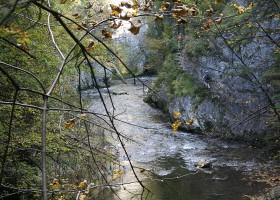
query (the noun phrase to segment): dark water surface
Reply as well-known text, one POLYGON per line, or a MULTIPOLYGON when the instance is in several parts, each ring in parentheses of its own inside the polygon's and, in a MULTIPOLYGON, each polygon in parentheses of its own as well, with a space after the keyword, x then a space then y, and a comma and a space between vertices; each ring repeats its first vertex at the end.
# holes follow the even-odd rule
MULTIPOLYGON (((143 183, 152 193, 145 191, 143 196, 134 194, 141 194, 142 188, 135 178, 123 151, 115 136, 111 134, 106 134, 106 138, 120 151, 120 158, 124 173, 121 177, 113 182, 112 185, 117 184, 114 188, 120 199, 141 199, 141 197, 148 197, 148 199, 163 200, 212 200, 216 199, 235 200, 243 199, 247 195, 252 195, 262 192, 268 185, 251 180, 251 175, 256 172, 260 171, 265 162, 260 160, 258 150, 249 147, 248 145, 222 141, 204 136, 191 134, 182 132, 173 132, 168 125, 166 117, 158 110, 151 107, 142 101, 144 96, 142 85, 138 81, 136 85, 130 84, 118 84, 111 87, 110 91, 115 93, 112 97, 116 109, 115 113, 119 114, 117 118, 128 123, 116 121, 116 126, 122 134, 138 142, 129 141, 124 140, 125 145, 138 177, 143 183), (211 169, 197 169, 194 165, 196 162, 203 159, 212 163, 211 169), (137 127, 143 126, 147 128, 137 127), (126 124, 131 123, 135 125, 126 124)), ((96 199, 118 199, 109 188, 105 188, 96 199)), ((102 106, 93 92, 88 94, 95 102, 92 108, 95 112, 105 112, 102 106)), ((109 97, 105 92, 104 96, 108 105, 109 103, 109 97)), ((142 79, 148 83, 149 79, 142 79)))

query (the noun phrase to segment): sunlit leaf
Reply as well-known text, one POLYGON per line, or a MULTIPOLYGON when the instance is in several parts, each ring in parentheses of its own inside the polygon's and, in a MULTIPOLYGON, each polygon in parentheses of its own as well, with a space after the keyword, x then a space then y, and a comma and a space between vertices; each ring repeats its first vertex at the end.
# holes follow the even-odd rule
POLYGON ((76 118, 72 118, 74 119, 69 119, 69 120, 65 122, 64 127, 64 128, 68 129, 74 126, 76 122, 76 118))
POLYGON ((222 3, 222 0, 216 0, 215 3, 217 4, 222 3))

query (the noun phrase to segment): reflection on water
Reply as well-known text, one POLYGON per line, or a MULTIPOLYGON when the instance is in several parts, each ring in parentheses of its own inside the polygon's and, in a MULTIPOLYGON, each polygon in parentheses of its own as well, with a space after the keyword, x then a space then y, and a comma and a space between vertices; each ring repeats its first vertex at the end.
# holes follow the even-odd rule
MULTIPOLYGON (((246 147, 239 144, 231 144, 202 136, 179 132, 175 133, 162 121, 166 121, 165 117, 160 111, 153 108, 143 102, 143 90, 142 86, 139 82, 137 85, 128 84, 116 85, 109 89, 113 92, 126 95, 112 95, 113 100, 116 110, 113 111, 118 115, 117 119, 122 121, 116 121, 116 126, 121 133, 138 142, 125 141, 125 147, 134 166, 136 166, 135 171, 145 186, 151 190, 152 194, 145 191, 144 196, 148 195, 148 199, 163 200, 207 200, 216 199, 235 200, 242 199, 243 195, 255 194, 263 190, 267 185, 250 181, 248 177, 249 173, 258 169, 258 165, 255 161, 254 152, 246 147), (196 170, 194 163, 202 159, 204 159, 212 163, 212 167, 207 170, 196 170), (137 126, 144 126, 148 128, 141 128, 137 126), (135 125, 126 124, 131 123, 135 125), (124 121, 128 123, 120 122, 124 121)), ((114 195, 110 189, 104 189, 97 198, 103 200, 119 199, 141 199, 141 196, 136 196, 133 194, 141 194, 142 189, 136 180, 130 168, 124 153, 115 135, 110 134, 106 134, 106 139, 119 149, 120 157, 125 172, 120 178, 111 184, 115 184, 124 183, 121 186, 113 187, 118 196, 114 195)), ((97 104, 98 99, 93 98, 95 102, 92 108, 95 112, 104 113, 101 103, 97 104)), ((109 105, 110 100, 105 95, 105 99, 109 105)), ((112 108, 108 109, 113 112, 112 108)))

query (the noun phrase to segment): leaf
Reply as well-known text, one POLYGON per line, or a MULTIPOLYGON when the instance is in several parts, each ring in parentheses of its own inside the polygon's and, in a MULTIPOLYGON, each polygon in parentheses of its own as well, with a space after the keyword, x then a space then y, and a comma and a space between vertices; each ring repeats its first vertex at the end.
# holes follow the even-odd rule
POLYGON ((155 14, 155 16, 154 20, 157 21, 162 21, 163 19, 163 15, 155 14))
POLYGON ((173 14, 172 16, 176 19, 178 19, 186 14, 190 11, 190 9, 184 5, 182 6, 177 6, 176 9, 172 9, 171 11, 173 14))
POLYGON ((222 3, 222 0, 216 0, 215 3, 216 4, 222 3))
POLYGON ((189 14, 192 16, 197 16, 199 13, 198 9, 196 5, 192 5, 194 6, 189 10, 189 14))
POLYGON ((61 185, 59 181, 59 179, 55 179, 57 178, 53 179, 52 184, 51 182, 50 186, 52 189, 56 189, 60 187, 61 185))
MULTIPOLYGON (((95 44, 92 40, 92 42, 90 42, 86 48, 87 51, 90 51, 95 49, 95 44)), ((81 116, 84 115, 86 114, 81 114, 81 116)))
POLYGON ((65 4, 67 1, 68 0, 60 0, 60 4, 65 4))
POLYGON ((180 17, 177 21, 178 24, 186 24, 187 22, 188 21, 184 18, 180 17))
POLYGON ((132 8, 132 5, 130 3, 122 1, 121 4, 121 6, 128 8, 132 8))
POLYGON ((86 189, 87 185, 87 180, 82 180, 84 181, 80 182, 78 187, 83 190, 86 189))
POLYGON ((120 7, 113 4, 110 4, 111 10, 112 10, 110 14, 111 18, 113 16, 118 17, 119 17, 119 16, 123 9, 120 8, 120 7))
POLYGON ((140 5, 137 0, 132 0, 133 4, 132 8, 135 10, 139 9, 140 5))
POLYGON ((112 34, 106 30, 106 29, 105 27, 102 31, 103 38, 109 39, 112 38, 112 34))
POLYGON ((174 132, 176 132, 178 128, 181 124, 182 122, 180 120, 176 120, 172 125, 172 128, 174 132))
POLYGON ((176 110, 173 114, 174 118, 178 118, 181 117, 181 113, 177 112, 176 110))
POLYGON ((80 17, 80 14, 79 13, 75 13, 71 15, 76 19, 80 17))
POLYGON ((110 24, 110 28, 114 29, 118 29, 122 24, 122 21, 118 21, 117 23, 117 20, 115 20, 110 24))
POLYGON ((84 7, 84 9, 89 9, 93 7, 93 3, 92 2, 88 2, 84 7))
POLYGON ((218 25, 222 23, 222 20, 223 14, 220 14, 220 17, 214 21, 218 24, 218 25))
POLYGON ((194 122, 194 117, 192 115, 191 119, 186 122, 187 125, 192 125, 194 122))
POLYGON ((74 119, 69 119, 66 123, 65 121, 64 128, 68 129, 74 126, 76 121, 76 118, 72 118, 74 119))
POLYGON ((159 10, 162 11, 163 11, 169 8, 170 4, 169 2, 165 2, 165 0, 159 10))
POLYGON ((126 12, 121 12, 120 17, 120 19, 124 20, 128 20, 126 21, 130 20, 130 19, 132 16, 128 11, 126 12))
POLYGON ((209 9, 208 9, 205 11, 209 14, 212 14, 213 13, 213 9, 210 5, 209 9))
POLYGON ((23 51, 28 51, 28 48, 26 43, 17 43, 17 46, 21 48, 19 49, 25 50, 23 51))
POLYGON ((211 19, 209 20, 203 25, 202 29, 206 31, 210 29, 212 24, 212 20, 211 19))
POLYGON ((140 19, 139 21, 138 19, 137 24, 132 24, 134 23, 130 22, 131 23, 131 27, 128 29, 132 34, 137 35, 139 32, 142 25, 140 19))
POLYGON ((248 25, 249 28, 253 27, 253 22, 249 21, 247 25, 248 25))
MULTIPOLYGON (((88 116, 84 113, 83 112, 80 116, 80 119, 85 120, 87 117, 88 116)), ((92 45, 92 47, 93 45, 94 47, 94 42, 90 42, 92 43, 89 44, 93 43, 92 45)))

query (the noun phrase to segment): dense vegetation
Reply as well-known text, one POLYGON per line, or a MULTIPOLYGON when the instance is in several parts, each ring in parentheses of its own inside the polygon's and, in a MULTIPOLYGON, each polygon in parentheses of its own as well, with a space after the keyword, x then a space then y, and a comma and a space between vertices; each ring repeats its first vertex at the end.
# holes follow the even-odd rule
MULTIPOLYGON (((157 1, 147 0, 142 2, 134 0, 120 5, 107 5, 102 1, 69 0, 51 1, 21 0, 10 0, 0 3, 0 123, 0 199, 73 199, 79 194, 81 199, 89 196, 85 181, 95 184, 97 189, 110 184, 109 174, 120 174, 116 148, 108 144, 104 137, 104 130, 113 132, 124 150, 123 137, 114 126, 114 112, 108 111, 105 102, 106 113, 96 113, 91 110, 81 91, 82 78, 81 74, 85 72, 90 75, 92 83, 99 93, 99 99, 103 101, 97 77, 107 78, 106 73, 101 75, 87 63, 98 63, 104 70, 109 70, 117 80, 127 76, 135 77, 138 72, 135 66, 136 55, 128 49, 124 49, 127 45, 117 43, 114 39, 115 29, 120 28, 122 23, 129 23, 128 31, 133 35, 139 35, 143 21, 150 26, 143 39, 146 60, 143 71, 157 74, 158 79, 155 85, 157 90, 165 84, 170 100, 174 97, 195 96, 198 104, 211 96, 211 92, 204 87, 203 82, 195 77, 191 70, 184 69, 178 60, 180 56, 193 57, 219 55, 219 38, 223 40, 223 46, 227 46, 241 59, 238 66, 227 68, 223 73, 227 76, 236 76, 252 80, 265 95, 269 101, 268 109, 274 113, 269 122, 273 127, 274 138, 278 139, 280 114, 279 65, 280 54, 278 26, 279 8, 277 1, 246 1, 245 5, 233 4, 229 1, 196 1, 192 0, 176 1, 157 1), (262 37, 269 41, 274 53, 261 65, 248 66, 258 55, 244 53, 241 47, 253 40, 262 40, 262 37), (266 22, 271 22, 272 26, 266 26, 266 22), (261 67, 268 63, 269 67, 261 67), (141 16, 146 18, 139 20, 141 16)), ((145 192, 149 190, 139 181, 145 192)))

